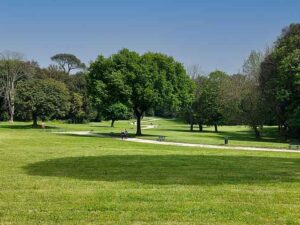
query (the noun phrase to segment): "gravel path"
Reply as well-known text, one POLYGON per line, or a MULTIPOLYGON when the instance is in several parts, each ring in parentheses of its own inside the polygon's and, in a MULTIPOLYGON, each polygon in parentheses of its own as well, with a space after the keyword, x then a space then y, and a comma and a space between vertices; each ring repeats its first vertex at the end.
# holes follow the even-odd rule
POLYGON ((180 146, 187 147, 198 147, 202 148, 221 149, 235 150, 250 151, 262 151, 281 152, 285 152, 300 153, 300 150, 280 149, 271 148, 253 147, 248 147, 228 146, 213 145, 203 144, 194 144, 188 143, 172 142, 158 141, 152 140, 148 140, 136 138, 127 138, 129 139, 124 139, 125 141, 143 143, 153 144, 164 145, 180 146))

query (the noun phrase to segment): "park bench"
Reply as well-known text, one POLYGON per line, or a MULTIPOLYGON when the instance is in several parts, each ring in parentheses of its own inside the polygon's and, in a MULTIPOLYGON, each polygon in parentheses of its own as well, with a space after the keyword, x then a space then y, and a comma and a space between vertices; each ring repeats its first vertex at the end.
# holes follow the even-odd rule
POLYGON ((293 142, 289 143, 289 149, 295 149, 300 150, 300 142, 293 142))
POLYGON ((165 136, 159 136, 157 140, 158 141, 165 141, 165 136))

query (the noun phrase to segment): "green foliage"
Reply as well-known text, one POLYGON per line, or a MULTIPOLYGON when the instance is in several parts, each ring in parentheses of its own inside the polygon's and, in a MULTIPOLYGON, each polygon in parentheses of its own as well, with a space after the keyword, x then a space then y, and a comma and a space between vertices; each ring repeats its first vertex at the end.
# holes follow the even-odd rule
POLYGON ((288 133, 288 122, 294 114, 295 110, 300 104, 300 31, 300 24, 292 24, 283 30, 282 34, 275 44, 274 49, 266 59, 262 65, 262 70, 260 76, 260 86, 262 90, 264 102, 265 104, 271 111, 276 112, 276 120, 280 129, 281 134, 286 137, 288 133))
POLYGON ((70 122, 75 123, 82 123, 84 119, 84 114, 85 114, 83 110, 83 97, 79 94, 75 92, 73 92, 71 93, 70 102, 70 109, 68 114, 68 118, 70 122))
POLYGON ((37 119, 39 118, 43 119, 52 118, 61 118, 66 115, 69 109, 69 95, 68 91, 66 87, 63 83, 50 79, 40 80, 42 79, 30 79, 32 80, 27 80, 18 84, 17 88, 16 105, 18 110, 26 112, 32 114, 33 124, 35 126, 37 126, 37 119))
POLYGON ((114 126, 114 122, 118 120, 122 120, 129 119, 131 115, 129 108, 125 105, 121 103, 116 103, 109 106, 103 111, 104 115, 105 118, 112 121, 111 124, 112 128, 114 126))
POLYGON ((90 65, 88 76, 88 81, 89 93, 95 105, 104 109, 111 105, 119 102, 127 106, 132 108, 137 118, 137 135, 141 135, 140 120, 144 113, 149 109, 161 106, 176 111, 190 104, 192 97, 193 85, 190 79, 187 75, 183 66, 172 58, 162 54, 156 53, 147 53, 141 56, 135 52, 124 49, 108 58, 100 56, 90 65))
POLYGON ((291 130, 290 133, 293 138, 298 138, 299 140, 300 134, 300 106, 298 106, 293 112, 293 113, 289 119, 288 123, 290 127, 291 130))
POLYGON ((200 76, 195 79, 196 86, 195 99, 192 106, 193 118, 193 123, 199 124, 200 131, 202 131, 203 124, 210 125, 215 125, 215 130, 217 133, 217 126, 222 123, 223 116, 222 113, 222 95, 221 88, 224 83, 228 78, 228 75, 221 71, 215 71, 210 73, 208 77, 200 76))

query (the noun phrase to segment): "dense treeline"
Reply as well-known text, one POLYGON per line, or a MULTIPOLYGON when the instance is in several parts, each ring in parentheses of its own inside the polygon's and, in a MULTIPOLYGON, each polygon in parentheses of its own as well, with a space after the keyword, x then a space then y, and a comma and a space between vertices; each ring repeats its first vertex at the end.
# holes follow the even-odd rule
POLYGON ((260 137, 263 125, 278 125, 278 131, 281 137, 285 139, 290 138, 300 138, 300 24, 291 24, 289 27, 285 28, 273 47, 264 53, 253 51, 243 65, 242 73, 230 76, 220 71, 216 71, 206 76, 193 72, 193 79, 196 85, 195 98, 190 110, 186 110, 185 117, 190 124, 193 131, 193 125, 198 124, 201 132, 203 129, 203 124, 215 126, 215 131, 218 131, 217 126, 220 124, 246 124, 253 128, 256 138, 260 137))
POLYGON ((263 125, 278 125, 278 131, 282 138, 300 138, 300 24, 293 24, 285 28, 273 47, 262 53, 253 50, 246 60, 239 74, 230 75, 220 71, 214 71, 207 75, 203 75, 196 66, 187 73, 183 65, 167 55, 149 52, 141 55, 128 49, 124 49, 109 57, 100 56, 88 66, 83 63, 74 55, 63 53, 51 57, 53 63, 47 68, 40 68, 37 62, 24 60, 19 54, 10 52, 2 53, 0 59, 0 120, 32 120, 35 127, 38 120, 61 119, 73 123, 80 123, 91 121, 111 120, 113 127, 115 121, 122 119, 137 118, 137 135, 141 134, 140 121, 144 115, 151 115, 167 117, 183 117, 190 125, 190 130, 193 131, 196 124, 201 132, 205 130, 204 126, 214 126, 216 133, 219 125, 229 125, 244 124, 252 127, 256 137, 260 138, 263 125))

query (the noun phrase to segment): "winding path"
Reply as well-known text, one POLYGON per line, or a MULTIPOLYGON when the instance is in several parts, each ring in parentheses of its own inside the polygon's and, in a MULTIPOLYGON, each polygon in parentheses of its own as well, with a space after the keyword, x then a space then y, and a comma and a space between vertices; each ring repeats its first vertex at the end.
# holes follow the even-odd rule
POLYGON ((152 140, 148 140, 136 138, 129 138, 123 140, 130 142, 145 143, 149 144, 166 145, 176 146, 191 147, 207 148, 214 149, 219 149, 226 150, 224 149, 231 150, 251 151, 261 151, 280 152, 285 152, 300 153, 300 150, 282 149, 271 148, 253 147, 230 146, 211 145, 205 144, 194 144, 190 143, 172 142, 158 141, 152 140))
MULTIPOLYGON (((150 140, 135 138, 129 138, 123 140, 129 142, 144 143, 148 144, 165 145, 173 146, 192 147, 204 148, 215 149, 229 150, 250 151, 260 151, 279 152, 300 153, 300 150, 284 149, 271 148, 255 147, 230 146, 219 145, 199 144, 186 143, 176 142, 170 142, 162 141, 150 140)), ((65 134, 83 136, 105 137, 105 135, 99 134, 89 131, 69 131, 65 132, 54 132, 52 133, 61 134, 65 134)), ((154 125, 149 125, 142 128, 145 129, 149 129, 154 128, 154 125)), ((116 138, 114 139, 118 139, 120 138, 116 138)))

